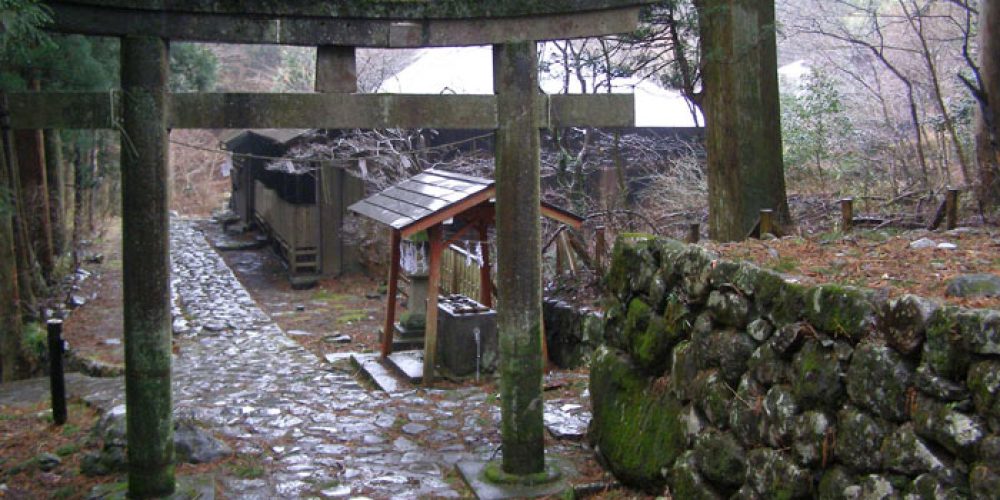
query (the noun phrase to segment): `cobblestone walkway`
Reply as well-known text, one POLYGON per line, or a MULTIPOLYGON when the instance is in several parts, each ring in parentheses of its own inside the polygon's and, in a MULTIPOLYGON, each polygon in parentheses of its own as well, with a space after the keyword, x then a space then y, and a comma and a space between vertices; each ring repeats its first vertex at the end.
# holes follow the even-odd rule
MULTIPOLYGON (((468 496, 467 491, 452 470, 456 460, 489 458, 499 440, 495 424, 500 411, 481 389, 420 390, 390 395, 362 387, 350 373, 332 368, 292 340, 261 311, 230 270, 190 222, 174 220, 171 234, 175 329, 180 349, 174 361, 174 400, 176 415, 193 417, 217 434, 234 438, 237 452, 248 460, 260 462, 266 471, 264 477, 224 479, 225 496, 243 498, 368 496, 375 498, 468 496)), ((579 450, 579 443, 566 443, 579 450)))

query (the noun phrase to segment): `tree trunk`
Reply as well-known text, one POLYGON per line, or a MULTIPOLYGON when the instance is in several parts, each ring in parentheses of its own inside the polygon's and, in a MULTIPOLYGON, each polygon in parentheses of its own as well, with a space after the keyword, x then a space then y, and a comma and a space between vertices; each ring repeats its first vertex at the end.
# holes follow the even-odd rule
MULTIPOLYGON (((15 134, 22 199, 26 224, 33 252, 41 268, 43 278, 46 282, 50 280, 54 264, 52 237, 49 215, 49 193, 46 168, 45 148, 42 130, 16 130, 15 134)), ((34 79, 31 87, 36 91, 40 90, 38 80, 34 79)))
POLYGON ((1000 205, 1000 122, 1000 57, 1000 0, 985 0, 981 5, 979 26, 981 39, 980 58, 981 73, 985 102, 981 102, 980 111, 977 123, 976 144, 980 183, 980 200, 984 206, 996 207, 1000 205))
POLYGON ((534 41, 493 46, 494 84, 500 123, 496 136, 496 213, 498 282, 504 283, 499 290, 497 315, 500 350, 501 433, 503 450, 502 469, 509 474, 526 475, 544 471, 544 439, 542 385, 543 370, 541 317, 540 142, 534 98, 538 88, 537 51, 534 41))
POLYGON ((710 236, 718 241, 732 241, 744 239, 755 225, 760 209, 774 209, 779 225, 787 227, 791 224, 786 195, 782 155, 775 34, 774 2, 762 0, 700 0, 695 3, 699 11, 704 89, 703 105, 706 123, 706 144, 708 159, 709 214, 710 236))
POLYGON ((49 193, 49 204, 53 251, 57 257, 65 253, 67 244, 67 226, 65 220, 66 207, 65 170, 62 154, 62 147, 60 131, 50 129, 44 131, 46 170, 49 193))
POLYGON ((0 118, 5 122, 0 124, 0 182, 0 382, 9 382, 17 377, 17 362, 20 351, 22 333, 21 329, 20 298, 18 287, 18 271, 14 240, 14 234, 12 217, 14 200, 10 195, 13 185, 9 173, 12 169, 13 155, 10 149, 11 142, 6 115, 6 97, 3 95, 4 102, 0 102, 0 118))
POLYGON ((175 490, 173 456, 171 382, 171 325, 169 283, 168 154, 166 114, 168 62, 166 41, 150 37, 124 37, 121 44, 121 73, 123 96, 123 117, 121 133, 123 280, 127 418, 128 490, 130 499, 169 496, 175 490))

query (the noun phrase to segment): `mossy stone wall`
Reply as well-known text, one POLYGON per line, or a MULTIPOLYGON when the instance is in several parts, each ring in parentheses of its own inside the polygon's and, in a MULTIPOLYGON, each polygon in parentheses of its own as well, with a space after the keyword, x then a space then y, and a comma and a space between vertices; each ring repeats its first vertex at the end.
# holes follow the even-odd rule
POLYGON ((868 290, 834 285, 804 286, 750 264, 725 261, 701 248, 663 239, 618 241, 607 277, 603 337, 606 344, 594 353, 591 372, 593 410, 590 439, 600 459, 622 482, 657 494, 669 489, 675 498, 803 498, 896 498, 998 498, 1000 481, 1000 311, 960 309, 911 295, 887 300, 868 290))

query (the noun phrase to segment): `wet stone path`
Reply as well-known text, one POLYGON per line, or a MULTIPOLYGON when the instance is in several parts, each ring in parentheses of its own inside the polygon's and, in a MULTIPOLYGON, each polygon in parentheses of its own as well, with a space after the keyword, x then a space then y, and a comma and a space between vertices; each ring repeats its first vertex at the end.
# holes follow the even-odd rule
MULTIPOLYGON (((241 498, 342 497, 362 495, 377 498, 456 497, 470 495, 452 469, 457 460, 490 458, 499 442, 496 423, 500 415, 494 400, 480 389, 416 390, 391 395, 363 387, 348 369, 336 369, 291 340, 256 304, 221 258, 209 246, 193 222, 174 219, 171 235, 174 330, 178 347, 174 362, 174 402, 176 416, 193 418, 214 434, 228 438, 239 457, 237 462, 257 466, 257 473, 232 475, 221 479, 224 496, 241 498)), ((560 441, 551 452, 581 455, 581 443, 560 441)))

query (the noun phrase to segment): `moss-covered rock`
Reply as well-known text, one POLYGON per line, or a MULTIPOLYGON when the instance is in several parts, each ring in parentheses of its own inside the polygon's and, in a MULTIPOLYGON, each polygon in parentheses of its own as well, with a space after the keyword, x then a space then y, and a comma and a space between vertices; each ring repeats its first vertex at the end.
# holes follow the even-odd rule
POLYGON ((781 327, 772 338, 768 341, 775 353, 787 359, 791 359, 794 354, 801 346, 807 334, 811 334, 813 330, 806 323, 800 322, 786 324, 781 327))
POLYGON ((629 242, 620 237, 612 250, 611 263, 605 276, 606 289, 621 303, 627 303, 633 297, 633 277, 638 275, 642 263, 639 246, 646 244, 629 242))
POLYGON ((747 334, 751 336, 756 341, 760 343, 769 339, 774 332, 774 326, 767 320, 763 318, 759 318, 750 322, 747 326, 747 334))
POLYGON ((920 436, 967 460, 974 460, 978 444, 987 434, 986 425, 978 416, 965 414, 953 409, 952 405, 945 404, 926 397, 918 397, 913 407, 912 419, 916 433, 920 436))
POLYGON ((734 490, 744 483, 746 468, 746 458, 745 451, 731 434, 712 430, 702 434, 697 440, 694 447, 694 452, 699 470, 703 476, 713 483, 723 485, 729 490, 734 490))
POLYGON ((680 274, 680 289, 686 297, 689 304, 704 304, 711 290, 710 279, 713 261, 717 260, 717 256, 697 246, 691 245, 679 255, 676 269, 680 274))
POLYGON ((816 411, 808 411, 795 418, 792 434, 792 454, 799 465, 813 467, 832 462, 833 458, 833 438, 835 434, 834 422, 833 418, 822 412, 816 411))
POLYGON ((608 345, 621 349, 625 349, 625 320, 627 311, 624 305, 613 298, 606 298, 604 301, 604 316, 602 322, 603 337, 608 345))
POLYGON ((974 364, 969 368, 967 381, 977 413, 985 418, 992 432, 1000 432, 1000 361, 992 360, 986 360, 974 364))
POLYGON ((749 313, 749 301, 743 296, 735 292, 714 290, 709 295, 706 307, 710 312, 717 323, 724 326, 742 329, 747 325, 749 313))
POLYGON ((765 388, 749 375, 743 375, 736 391, 735 403, 730 407, 729 424, 735 436, 746 446, 756 446, 762 443, 765 426, 763 412, 763 399, 766 392, 765 388))
POLYGON ((908 404, 914 376, 910 363, 894 350, 885 346, 872 344, 861 344, 854 352, 847 374, 847 391, 852 402, 860 407, 870 410, 880 417, 895 421, 904 421, 908 415, 908 404))
POLYGON ((889 478, 885 476, 876 474, 872 474, 860 478, 858 486, 850 487, 845 490, 845 497, 850 498, 855 498, 867 500, 895 500, 901 498, 900 492, 889 478))
POLYGON ((820 342, 809 339, 795 355, 792 364, 793 368, 792 387, 796 399, 803 408, 810 409, 817 408, 836 409, 839 405, 844 392, 843 379, 845 372, 832 345, 828 348, 823 346, 820 342))
POLYGON ((765 424, 765 441, 770 445, 777 448, 785 448, 791 444, 791 435, 795 422, 794 418, 799 412, 800 408, 789 386, 785 385, 777 385, 770 388, 764 398, 763 403, 763 409, 765 424))
POLYGON ((998 492, 1000 492, 1000 466, 994 463, 977 463, 973 465, 969 475, 969 484, 971 492, 971 498, 978 500, 994 500, 998 498, 998 492))
POLYGON ((937 474, 929 473, 919 475, 913 482, 910 493, 907 498, 915 497, 922 499, 945 500, 957 500, 969 497, 964 494, 957 488, 951 486, 941 479, 937 474))
POLYGON ((710 335, 709 349, 701 354, 705 357, 703 361, 711 366, 717 366, 724 380, 732 386, 736 385, 741 377, 747 370, 749 360, 758 346, 746 333, 732 329, 713 331, 710 335))
POLYGON ((682 341, 673 349, 672 353, 670 387, 673 394, 678 398, 685 401, 693 399, 695 392, 694 390, 695 386, 694 382, 697 376, 699 369, 694 346, 691 341, 682 341))
POLYGON ((837 415, 837 428, 835 454, 837 460, 858 472, 878 471, 882 465, 881 445, 886 436, 893 430, 891 424, 871 416, 853 407, 848 407, 839 411, 837 415))
POLYGON ((968 400, 971 396, 966 386, 962 383, 955 382, 944 377, 937 375, 931 367, 926 363, 921 363, 918 367, 915 373, 915 384, 919 391, 938 400, 949 402, 956 402, 968 400))
POLYGON ((672 497, 678 499, 713 500, 720 500, 724 497, 717 492, 699 473, 693 451, 688 451, 675 462, 668 475, 670 492, 672 497))
POLYGON ((876 317, 871 292, 849 287, 834 285, 820 285, 809 290, 806 295, 806 303, 805 318, 819 331, 835 336, 841 336, 856 340, 860 339, 874 327, 876 317))
POLYGON ((717 369, 700 371, 694 382, 694 393, 696 405, 706 417, 711 424, 724 429, 728 424, 729 413, 733 400, 734 391, 724 380, 717 369))
POLYGON ((797 322, 803 318, 806 308, 806 296, 807 288, 799 284, 786 282, 783 278, 769 273, 760 273, 761 279, 758 283, 760 306, 764 310, 764 315, 778 328, 791 323, 797 322))
POLYGON ((884 466, 890 471, 913 477, 919 474, 930 472, 939 472, 947 467, 947 457, 938 456, 915 432, 912 423, 906 423, 899 427, 891 434, 885 438, 880 449, 884 462, 884 466))
MULTIPOLYGON (((691 325, 690 312, 684 303, 675 297, 671 297, 667 301, 663 315, 653 313, 648 317, 646 330, 639 330, 631 321, 627 321, 626 332, 626 340, 627 350, 634 360, 647 374, 658 375, 669 369, 671 352, 672 348, 681 340, 688 336, 691 325)), ((637 315, 645 315, 645 312, 637 312, 637 315)), ((633 309, 630 304, 630 318, 633 309)), ((640 299, 633 299, 634 303, 640 299)))
POLYGON ((935 302, 913 295, 906 295, 888 301, 880 311, 878 321, 879 329, 885 333, 888 344, 905 355, 909 355, 918 352, 922 346, 925 338, 927 325, 932 315, 940 306, 935 302))
POLYGON ((1000 354, 1000 311, 989 310, 968 311, 969 321, 959 321, 959 330, 968 349, 972 352, 984 355, 995 355, 1000 354))
POLYGON ((747 461, 747 480, 755 491, 766 498, 781 499, 803 498, 809 496, 812 492, 812 480, 809 471, 798 467, 787 455, 776 450, 765 448, 759 448, 749 451, 747 461))
POLYGON ((759 346, 751 356, 747 363, 748 370, 753 376, 757 380, 766 385, 771 385, 785 383, 791 380, 792 368, 791 363, 774 351, 772 344, 769 342, 759 346))
POLYGON ((970 357, 964 346, 959 329, 959 322, 966 324, 971 321, 970 315, 957 308, 951 307, 944 307, 934 311, 928 321, 925 333, 926 339, 923 347, 922 362, 928 366, 938 375, 957 381, 963 380, 966 374, 970 357))
POLYGON ((846 498, 845 490, 850 487, 856 485, 856 478, 849 473, 846 468, 839 466, 835 466, 825 471, 820 480, 817 490, 817 497, 821 500, 840 500, 846 498))
POLYGON ((654 384, 653 379, 643 376, 621 351, 602 347, 596 351, 591 370, 590 387, 593 410, 593 418, 590 429, 590 439, 596 451, 618 479, 629 486, 649 491, 656 491, 662 488, 666 481, 664 474, 684 450, 686 445, 683 427, 679 416, 682 409, 682 404, 667 391, 665 385, 654 384))

